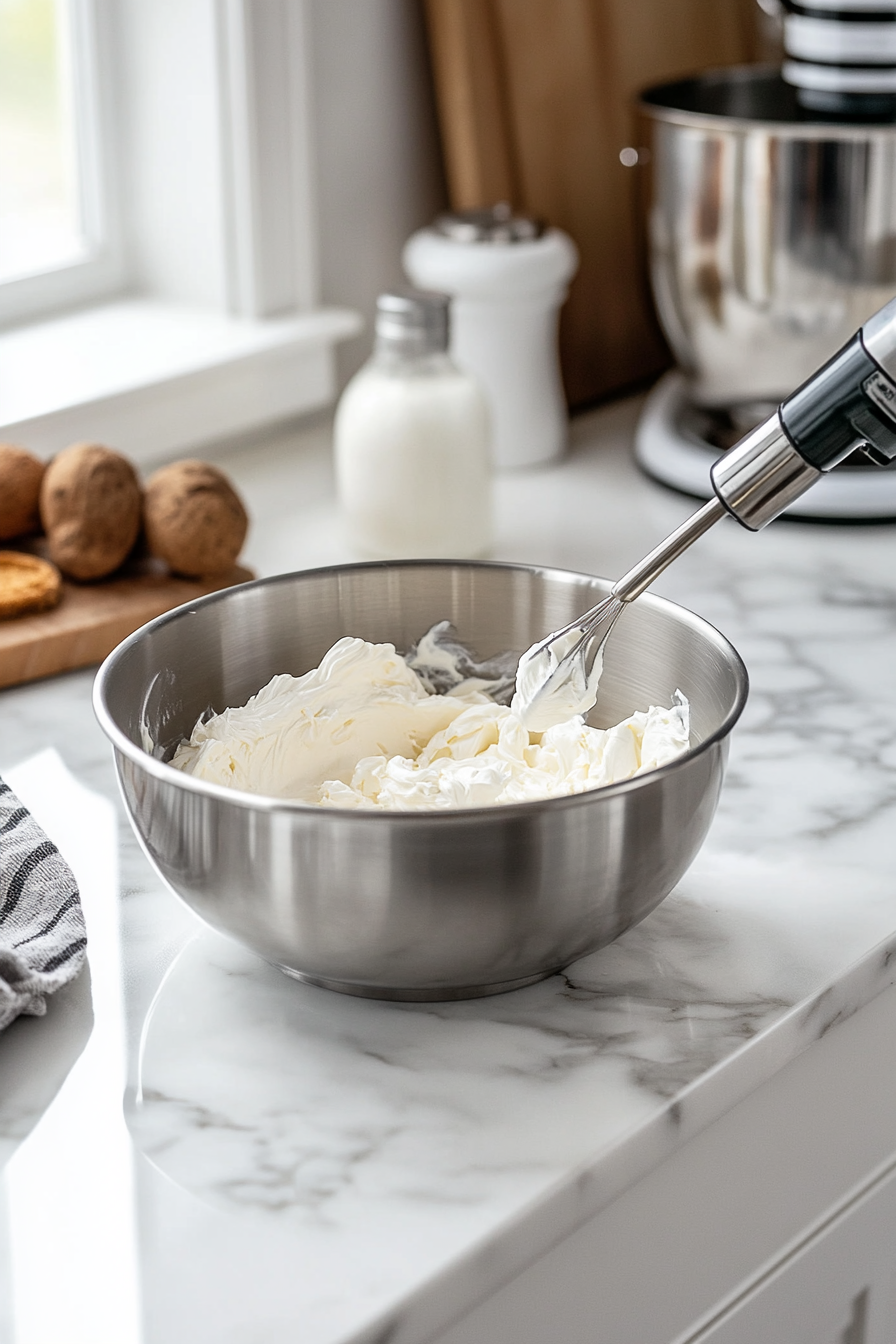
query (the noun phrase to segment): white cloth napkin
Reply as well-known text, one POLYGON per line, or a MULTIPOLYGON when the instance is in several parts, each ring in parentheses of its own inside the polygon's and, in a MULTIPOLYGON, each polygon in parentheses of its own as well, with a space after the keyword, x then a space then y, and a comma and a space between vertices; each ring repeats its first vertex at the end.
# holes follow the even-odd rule
POLYGON ((57 849, 5 782, 0 779, 0 1031, 21 1014, 40 1016, 46 1012, 46 997, 77 976, 86 956, 86 932, 78 889, 73 873, 57 849))

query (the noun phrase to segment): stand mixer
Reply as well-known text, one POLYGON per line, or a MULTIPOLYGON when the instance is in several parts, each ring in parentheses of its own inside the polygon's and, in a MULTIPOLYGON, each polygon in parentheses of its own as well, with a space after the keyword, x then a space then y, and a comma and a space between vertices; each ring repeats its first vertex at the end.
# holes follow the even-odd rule
POLYGON ((521 659, 514 706, 530 728, 539 732, 575 712, 587 712, 595 702, 604 645, 625 605, 643 593, 665 568, 720 519, 730 515, 752 532, 762 529, 853 452, 860 452, 874 465, 887 468, 896 458, 896 302, 894 298, 863 324, 848 343, 783 402, 778 409, 715 462, 708 475, 715 496, 618 581, 607 598, 573 622, 532 647, 521 659))
MULTIPOLYGON (((637 162, 645 197, 652 288, 659 320, 679 365, 650 392, 637 432, 635 450, 640 465, 659 481, 700 497, 709 497, 708 469, 715 458, 759 424, 896 292, 896 119, 826 115, 803 105, 800 94, 772 67, 729 68, 648 90, 642 97, 644 151, 627 151, 626 163, 637 162)), ((809 495, 792 502, 789 513, 834 520, 896 518, 896 471, 874 472, 860 454, 849 454, 809 495)))

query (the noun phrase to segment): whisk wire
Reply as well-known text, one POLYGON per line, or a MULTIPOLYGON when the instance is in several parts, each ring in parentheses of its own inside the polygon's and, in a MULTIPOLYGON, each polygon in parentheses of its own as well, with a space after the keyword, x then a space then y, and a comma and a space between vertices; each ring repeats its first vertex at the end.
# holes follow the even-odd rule
POLYGON ((728 512, 719 499, 713 499, 693 514, 674 532, 617 581, 608 596, 581 616, 549 635, 526 655, 529 664, 542 655, 547 655, 548 669, 537 689, 529 696, 529 705, 543 706, 547 698, 580 672, 590 689, 592 675, 608 638, 625 606, 641 594, 666 567, 728 512), (566 641, 577 630, 581 637, 567 648, 566 641))
POLYGON ((587 612, 551 635, 532 650, 531 657, 547 653, 553 664, 533 698, 533 703, 542 701, 545 696, 551 694, 558 684, 569 680, 572 669, 579 667, 584 684, 589 681, 598 658, 602 656, 603 647, 625 605, 625 600, 610 594, 587 612), (578 630, 581 636, 569 647, 564 647, 567 638, 578 630), (557 656, 557 645, 563 649, 562 655, 557 656))

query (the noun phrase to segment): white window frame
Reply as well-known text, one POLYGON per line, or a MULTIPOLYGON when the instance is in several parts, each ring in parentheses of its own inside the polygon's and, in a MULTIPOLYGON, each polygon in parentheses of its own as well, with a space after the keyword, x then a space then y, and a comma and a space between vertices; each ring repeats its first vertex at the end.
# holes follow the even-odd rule
POLYGON ((308 0, 177 0, 176 5, 140 0, 78 0, 83 68, 98 73, 93 107, 85 116, 86 133, 99 147, 88 188, 94 226, 106 219, 91 262, 29 279, 21 301, 61 310, 53 319, 0 332, 0 437, 48 456, 78 437, 102 438, 139 460, 156 459, 326 405, 336 395, 335 345, 361 328, 357 313, 319 307, 308 0), (66 314, 92 291, 104 304, 66 314))
POLYGON ((319 299, 313 167, 308 18, 305 0, 217 0, 217 28, 228 200, 228 296, 232 312, 255 318, 312 309, 319 299))

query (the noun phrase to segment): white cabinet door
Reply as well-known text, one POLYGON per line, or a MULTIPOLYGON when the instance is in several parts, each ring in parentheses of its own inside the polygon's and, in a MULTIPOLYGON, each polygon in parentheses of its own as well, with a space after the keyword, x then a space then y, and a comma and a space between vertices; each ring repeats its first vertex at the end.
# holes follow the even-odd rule
POLYGON ((679 1340, 678 1344, 894 1344, 896 1340, 896 1172, 889 1173, 778 1266, 713 1323, 679 1340))

